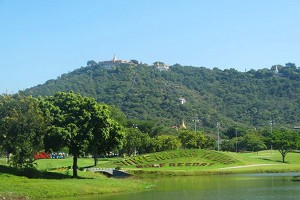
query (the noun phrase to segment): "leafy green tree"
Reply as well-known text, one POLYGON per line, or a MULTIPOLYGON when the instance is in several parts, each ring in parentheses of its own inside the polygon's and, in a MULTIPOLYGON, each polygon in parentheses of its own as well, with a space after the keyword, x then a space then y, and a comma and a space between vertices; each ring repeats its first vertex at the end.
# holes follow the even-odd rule
POLYGON ((295 64, 295 63, 288 62, 290 63, 286 63, 285 66, 289 68, 296 69, 297 68, 295 64))
POLYGON ((204 134, 199 132, 195 133, 194 131, 185 130, 181 130, 179 135, 178 138, 180 139, 183 148, 192 149, 204 148, 205 146, 205 138, 204 134))
POLYGON ((127 127, 131 127, 133 126, 137 128, 143 133, 147 134, 151 137, 154 137, 163 131, 164 127, 165 128, 167 127, 157 125, 157 121, 155 120, 128 120, 127 123, 127 127))
POLYGON ((95 117, 93 121, 94 127, 92 131, 93 137, 94 138, 90 141, 89 148, 89 152, 93 155, 94 159, 94 165, 96 166, 98 162, 98 155, 101 154, 106 154, 111 152, 117 149, 120 149, 122 145, 122 140, 124 136, 121 126, 118 125, 118 123, 111 119, 109 117, 108 111, 106 106, 101 104, 101 108, 96 110, 99 111, 97 112, 101 111, 101 113, 96 114, 103 117, 95 117))
POLYGON ((159 61, 157 61, 152 64, 154 65, 164 65, 166 63, 159 61))
POLYGON ((11 156, 9 156, 12 151, 6 143, 8 142, 6 139, 6 134, 3 129, 4 123, 3 125, 4 119, 8 114, 10 109, 7 109, 8 102, 11 100, 11 96, 7 95, 1 95, 0 98, 0 147, 4 154, 5 152, 7 159, 7 163, 9 163, 10 157, 11 156))
POLYGON ((284 129, 279 129, 281 130, 277 130, 273 131, 271 136, 272 140, 273 148, 278 150, 280 153, 282 157, 282 161, 284 164, 286 155, 293 150, 295 150, 299 147, 300 143, 300 138, 299 133, 292 130, 284 129))
POLYGON ((171 135, 159 135, 158 137, 157 135, 158 151, 160 151, 175 150, 181 147, 181 141, 179 140, 177 136, 171 135))
POLYGON ((134 155, 136 153, 140 154, 149 153, 157 151, 158 146, 157 141, 155 138, 151 138, 148 134, 144 133, 143 134, 137 126, 136 127, 126 128, 125 131, 125 137, 123 140, 123 144, 122 153, 124 153, 130 156, 134 155))
POLYGON ((138 128, 126 128, 125 131, 125 136, 123 142, 123 149, 122 149, 128 156, 132 156, 133 155, 142 147, 143 147, 143 139, 145 138, 146 134, 142 133, 138 128))
POLYGON ((229 151, 234 152, 235 150, 236 141, 234 137, 233 139, 223 139, 220 144, 220 147, 222 151, 229 151))
POLYGON ((31 167, 33 166, 34 159, 33 155, 37 152, 41 150, 43 146, 43 138, 45 134, 46 126, 46 121, 43 113, 40 108, 40 104, 39 100, 34 98, 30 96, 23 96, 18 94, 13 96, 7 96, 1 97, 0 114, 0 131, 2 139, 2 147, 6 151, 7 155, 7 159, 9 163, 9 155, 12 154, 13 156, 11 160, 13 166, 20 168, 28 166, 31 167))
POLYGON ((126 126, 127 120, 125 114, 118 108, 114 106, 110 105, 108 105, 108 107, 109 113, 111 118, 117 122, 118 122, 118 124, 124 127, 126 126))
POLYGON ((238 136, 242 136, 246 134, 247 131, 246 130, 239 127, 231 127, 227 129, 223 134, 229 138, 230 139, 234 138, 238 136))
POLYGON ((203 146, 203 148, 212 150, 217 148, 217 143, 215 139, 209 136, 205 136, 204 148, 203 146))
POLYGON ((254 152, 265 149, 267 148, 263 140, 262 136, 261 136, 256 133, 247 133, 243 138, 242 144, 244 145, 245 150, 250 151, 254 151, 254 152))
POLYGON ((97 62, 93 61, 95 60, 91 60, 87 62, 88 67, 89 66, 93 66, 97 65, 97 62))
POLYGON ((45 106, 53 116, 52 118, 51 125, 48 130, 45 140, 45 148, 48 150, 57 150, 65 146, 69 148, 69 153, 73 155, 73 177, 78 177, 77 171, 78 165, 77 166, 78 157, 92 149, 97 153, 101 151, 107 151, 119 145, 122 135, 116 123, 111 120, 108 113, 107 106, 98 104, 93 98, 85 97, 82 96, 73 92, 63 93, 65 92, 58 92, 53 96, 46 98, 46 102, 45 106), (103 145, 100 147, 95 150, 98 145, 103 145))
POLYGON ((132 62, 134 64, 139 64, 139 62, 137 60, 133 59, 129 61, 132 62))
POLYGON ((157 152, 158 147, 158 143, 156 138, 152 138, 148 135, 146 135, 144 136, 144 140, 143 142, 144 144, 145 145, 139 148, 139 152, 142 154, 148 153, 152 153, 157 152))

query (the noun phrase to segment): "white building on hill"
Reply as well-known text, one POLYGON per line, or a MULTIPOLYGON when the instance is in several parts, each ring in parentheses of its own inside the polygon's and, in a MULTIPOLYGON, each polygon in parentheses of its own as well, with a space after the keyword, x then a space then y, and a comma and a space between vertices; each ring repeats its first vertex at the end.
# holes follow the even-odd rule
POLYGON ((165 71, 169 70, 169 66, 161 62, 157 62, 153 65, 155 65, 155 67, 161 71, 165 71))
POLYGON ((117 60, 116 55, 114 55, 113 59, 108 61, 102 61, 98 63, 100 65, 105 67, 110 68, 119 64, 124 63, 129 63, 130 65, 131 61, 123 60, 117 60))

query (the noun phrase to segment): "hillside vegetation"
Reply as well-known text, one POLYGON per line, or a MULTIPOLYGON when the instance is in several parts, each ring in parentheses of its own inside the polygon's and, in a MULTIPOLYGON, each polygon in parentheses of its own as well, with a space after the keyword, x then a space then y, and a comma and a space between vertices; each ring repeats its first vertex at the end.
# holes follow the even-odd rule
POLYGON ((125 113, 128 119, 155 120, 164 125, 170 126, 178 125, 183 117, 189 127, 194 127, 194 119, 199 119, 202 127, 215 128, 217 123, 221 121, 221 127, 225 128, 235 125, 249 127, 269 126, 270 120, 274 121, 275 125, 292 127, 300 124, 300 68, 289 62, 285 66, 277 66, 279 73, 275 73, 275 65, 270 69, 252 70, 245 72, 240 72, 234 69, 221 70, 217 68, 212 69, 197 67, 176 65, 172 66, 166 71, 160 71, 154 66, 139 64, 122 64, 109 68, 96 65, 84 67, 63 75, 54 80, 50 80, 43 84, 23 91, 25 95, 42 96, 54 95, 58 91, 68 91, 72 90, 85 96, 94 97, 97 101, 118 107, 125 113), (186 98, 186 103, 181 105, 178 98, 186 98))

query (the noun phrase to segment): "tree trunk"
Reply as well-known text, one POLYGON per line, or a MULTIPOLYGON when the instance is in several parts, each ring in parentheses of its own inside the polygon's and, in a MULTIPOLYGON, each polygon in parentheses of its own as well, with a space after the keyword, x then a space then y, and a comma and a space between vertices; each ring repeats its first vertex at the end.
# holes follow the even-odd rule
POLYGON ((8 165, 10 161, 10 153, 8 151, 6 154, 6 161, 8 165))
POLYGON ((98 155, 96 154, 94 154, 94 166, 97 166, 98 162, 98 155))
POLYGON ((280 151, 280 152, 282 156, 282 161, 284 164, 285 160, 285 156, 287 155, 287 151, 283 150, 280 151))
POLYGON ((73 178, 77 178, 78 176, 77 171, 78 165, 77 167, 77 162, 78 158, 76 154, 74 155, 73 156, 73 178))

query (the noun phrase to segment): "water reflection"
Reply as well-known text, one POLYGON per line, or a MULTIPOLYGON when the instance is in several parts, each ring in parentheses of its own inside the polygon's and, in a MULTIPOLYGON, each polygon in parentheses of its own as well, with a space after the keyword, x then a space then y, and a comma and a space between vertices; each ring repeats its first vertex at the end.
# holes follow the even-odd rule
POLYGON ((288 174, 269 174, 249 175, 207 176, 177 177, 154 179, 149 180, 153 182, 158 186, 153 190, 144 192, 127 194, 122 194, 106 195, 90 197, 80 198, 81 200, 89 199, 112 200, 168 200, 202 200, 225 200, 229 199, 240 200, 284 200, 288 199, 289 200, 300 199, 300 183, 291 181, 292 176, 300 176, 300 173, 288 174))

